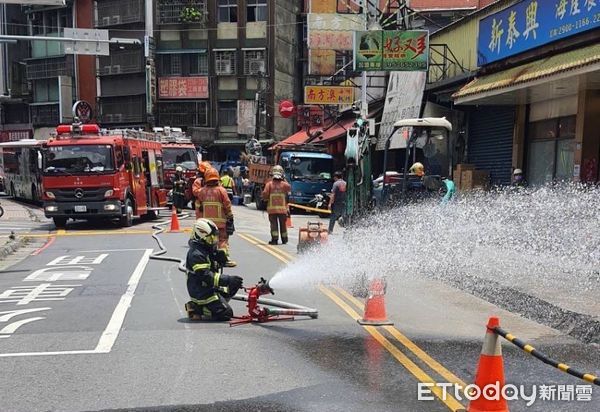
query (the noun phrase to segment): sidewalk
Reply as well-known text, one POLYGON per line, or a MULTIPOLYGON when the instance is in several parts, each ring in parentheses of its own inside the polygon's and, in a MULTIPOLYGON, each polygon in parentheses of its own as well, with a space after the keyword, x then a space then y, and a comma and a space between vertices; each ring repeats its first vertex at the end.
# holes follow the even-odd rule
POLYGON ((43 211, 36 206, 23 204, 7 198, 1 198, 0 203, 4 210, 4 214, 0 219, 0 269, 2 270, 18 262, 38 248, 46 242, 46 238, 26 238, 19 235, 21 233, 35 231, 40 231, 41 234, 47 231, 45 224, 47 219, 43 216, 43 211), (13 233, 15 238, 10 238, 13 233))

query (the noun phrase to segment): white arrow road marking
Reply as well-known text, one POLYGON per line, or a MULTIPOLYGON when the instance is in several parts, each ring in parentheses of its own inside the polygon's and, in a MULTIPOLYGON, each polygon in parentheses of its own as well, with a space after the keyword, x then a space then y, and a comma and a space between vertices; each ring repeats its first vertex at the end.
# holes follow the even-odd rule
POLYGON ((7 338, 11 336, 18 328, 26 324, 36 321, 45 319, 45 317, 36 317, 32 318, 24 319, 23 320, 11 323, 2 329, 0 331, 0 338, 7 338))

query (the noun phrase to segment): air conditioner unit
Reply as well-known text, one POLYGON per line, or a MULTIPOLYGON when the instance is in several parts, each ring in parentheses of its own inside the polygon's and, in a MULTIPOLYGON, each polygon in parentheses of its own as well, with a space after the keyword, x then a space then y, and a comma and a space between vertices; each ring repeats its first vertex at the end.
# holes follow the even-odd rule
POLYGON ((119 15, 115 16, 112 16, 112 23, 113 25, 117 25, 121 23, 121 16, 119 15))
POLYGON ((111 66, 104 66, 104 68, 103 73, 106 74, 111 74, 111 66))
POLYGON ((113 65, 111 70, 111 74, 120 74, 121 72, 121 66, 119 65, 113 65))
POLYGON ((111 18, 108 16, 106 17, 102 17, 102 26, 109 26, 111 22, 111 18))
POLYGON ((252 74, 265 73, 265 62, 262 60, 251 60, 248 62, 248 66, 249 74, 252 74))

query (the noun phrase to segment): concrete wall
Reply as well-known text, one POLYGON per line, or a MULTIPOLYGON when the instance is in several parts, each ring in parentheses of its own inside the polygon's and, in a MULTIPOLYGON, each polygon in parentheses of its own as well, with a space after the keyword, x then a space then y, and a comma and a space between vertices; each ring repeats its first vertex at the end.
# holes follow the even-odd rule
POLYGON ((271 3, 275 8, 275 44, 271 46, 269 52, 275 52, 274 75, 274 132, 276 140, 281 140, 296 132, 296 118, 284 119, 278 114, 278 102, 285 99, 291 99, 297 104, 302 103, 299 94, 300 74, 298 70, 298 64, 300 41, 298 34, 301 28, 296 24, 297 14, 300 10, 301 2, 293 0, 278 0, 271 3))

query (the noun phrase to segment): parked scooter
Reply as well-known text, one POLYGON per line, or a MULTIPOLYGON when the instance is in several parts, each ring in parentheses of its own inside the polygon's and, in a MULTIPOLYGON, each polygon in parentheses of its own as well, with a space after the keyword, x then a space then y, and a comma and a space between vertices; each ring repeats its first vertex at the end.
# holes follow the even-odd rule
MULTIPOLYGON (((308 206, 317 209, 328 210, 328 207, 330 199, 330 194, 324 188, 321 193, 316 194, 314 198, 309 202, 308 206)), ((330 215, 330 213, 317 213, 319 217, 324 218, 328 218, 330 215)))

